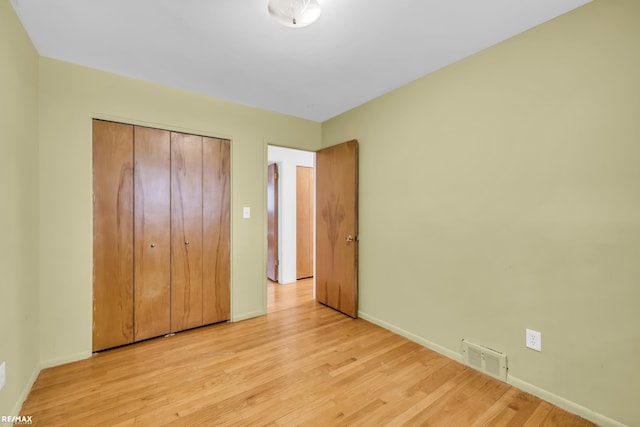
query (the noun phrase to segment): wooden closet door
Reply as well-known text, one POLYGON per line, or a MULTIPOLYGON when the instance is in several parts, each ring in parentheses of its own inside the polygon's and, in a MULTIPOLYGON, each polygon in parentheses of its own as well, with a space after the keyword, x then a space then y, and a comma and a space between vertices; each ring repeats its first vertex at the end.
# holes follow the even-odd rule
POLYGON ((202 152, 203 148, 202 137, 171 132, 171 284, 171 328, 173 332, 203 325, 202 264, 202 152))
POLYGON ((93 258, 94 270, 93 293, 93 352, 133 342, 133 257, 134 253, 133 246, 133 127, 129 125, 93 120, 93 193, 94 197, 93 210, 93 258))
POLYGON ((313 222, 314 212, 314 178, 313 180, 314 169, 310 167, 296 166, 296 273, 297 279, 301 279, 313 277, 314 249, 314 226, 313 222))
POLYGON ((229 183, 230 171, 230 141, 204 137, 203 142, 203 323, 208 324, 228 320, 230 316, 230 187, 229 183))
POLYGON ((135 227, 134 234, 135 259, 134 292, 134 317, 135 341, 141 340, 166 334, 171 331, 171 278, 170 259, 171 249, 170 231, 171 221, 170 190, 171 186, 170 153, 170 132, 156 129, 135 126, 134 132, 135 227))

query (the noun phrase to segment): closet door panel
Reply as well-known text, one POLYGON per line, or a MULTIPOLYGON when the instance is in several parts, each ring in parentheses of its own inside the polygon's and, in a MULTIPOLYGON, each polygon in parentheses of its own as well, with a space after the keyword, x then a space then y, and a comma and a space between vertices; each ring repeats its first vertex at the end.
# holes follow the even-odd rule
POLYGON ((93 120, 93 193, 94 197, 93 210, 93 260, 94 264, 93 301, 93 352, 133 342, 133 231, 133 126, 115 123, 93 120))
POLYGON ((135 260, 134 293, 135 309, 134 314, 135 336, 136 341, 167 334, 171 331, 171 277, 170 260, 171 248, 170 231, 171 221, 170 190, 171 186, 170 153, 170 132, 146 127, 134 127, 135 229, 134 234, 135 260))
POLYGON ((313 277, 314 252, 314 181, 313 177, 314 171, 311 167, 296 166, 296 273, 297 279, 301 279, 313 277))
POLYGON ((171 320, 172 332, 203 325, 202 300, 202 154, 202 137, 171 132, 171 255, 172 281, 171 304, 171 320))
POLYGON ((230 316, 230 187, 229 183, 230 171, 230 141, 212 138, 203 138, 203 323, 208 324, 228 320, 230 316))

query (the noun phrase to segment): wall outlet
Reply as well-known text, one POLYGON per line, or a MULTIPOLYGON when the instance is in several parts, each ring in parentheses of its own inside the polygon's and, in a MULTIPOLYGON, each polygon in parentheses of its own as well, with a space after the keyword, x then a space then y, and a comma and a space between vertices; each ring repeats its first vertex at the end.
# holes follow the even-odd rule
POLYGON ((534 330, 526 329, 526 344, 525 342, 526 347, 537 351, 541 352, 541 332, 536 331, 534 330))
POLYGON ((5 374, 6 366, 6 362, 3 362, 0 366, 0 390, 4 387, 6 379, 6 372, 5 374))

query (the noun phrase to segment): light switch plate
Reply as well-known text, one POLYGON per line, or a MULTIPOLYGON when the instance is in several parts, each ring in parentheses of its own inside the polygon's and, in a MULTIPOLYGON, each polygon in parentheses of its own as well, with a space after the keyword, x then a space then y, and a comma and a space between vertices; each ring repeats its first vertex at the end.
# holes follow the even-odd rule
POLYGON ((246 219, 250 218, 251 216, 251 211, 250 207, 244 207, 243 210, 243 218, 246 219))
POLYGON ((6 362, 3 362, 0 366, 0 390, 4 387, 6 379, 6 372, 5 374, 6 366, 6 362))

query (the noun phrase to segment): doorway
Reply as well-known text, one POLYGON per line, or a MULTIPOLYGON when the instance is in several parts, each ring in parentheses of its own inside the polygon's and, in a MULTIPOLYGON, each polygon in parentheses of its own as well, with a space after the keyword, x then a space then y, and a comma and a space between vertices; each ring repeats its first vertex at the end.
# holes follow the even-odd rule
POLYGON ((314 248, 315 209, 313 205, 315 201, 315 152, 268 145, 268 167, 269 175, 267 192, 268 220, 268 259, 267 274, 269 286, 295 286, 299 279, 313 280, 313 274, 315 265, 314 248))
MULTIPOLYGON (((358 317, 358 173, 359 145, 357 140, 353 139, 348 141, 323 148, 313 153, 315 161, 314 187, 316 207, 311 209, 314 213, 314 249, 313 255, 314 261, 313 275, 314 289, 314 300, 353 318, 358 317)), ((282 283, 295 283, 296 272, 291 261, 293 251, 289 251, 288 267, 289 279, 285 282, 283 259, 285 252, 282 248, 284 231, 295 228, 296 221, 290 209, 288 215, 279 215, 279 267, 278 280, 282 283)), ((295 196, 287 197, 279 196, 279 209, 295 196)), ((280 182, 278 190, 282 193, 286 181, 291 188, 294 179, 280 182)), ((292 232, 293 240, 297 239, 296 233, 292 232)), ((305 152, 300 150, 292 150, 296 152, 305 152)), ((271 157, 275 163, 275 156, 271 157)))

